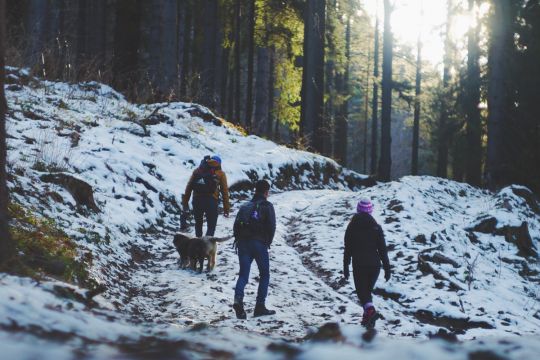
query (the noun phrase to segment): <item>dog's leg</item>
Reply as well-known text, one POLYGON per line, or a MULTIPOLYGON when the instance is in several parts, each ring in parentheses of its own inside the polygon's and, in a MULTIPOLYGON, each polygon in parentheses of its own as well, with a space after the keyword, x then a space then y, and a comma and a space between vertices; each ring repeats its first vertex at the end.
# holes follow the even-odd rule
POLYGON ((199 259, 200 264, 199 269, 199 273, 202 273, 204 265, 204 257, 203 257, 199 259))
POLYGON ((210 271, 213 271, 215 267, 216 261, 216 256, 217 250, 213 252, 211 256, 210 269, 210 271))

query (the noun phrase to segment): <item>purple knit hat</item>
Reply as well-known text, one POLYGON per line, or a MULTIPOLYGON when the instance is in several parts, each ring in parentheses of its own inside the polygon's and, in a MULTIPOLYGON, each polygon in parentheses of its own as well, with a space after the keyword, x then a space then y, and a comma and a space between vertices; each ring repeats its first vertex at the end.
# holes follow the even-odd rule
POLYGON ((366 213, 371 214, 373 210, 373 206, 372 202, 368 199, 366 199, 364 198, 359 201, 357 205, 357 212, 359 213, 363 212, 366 213))

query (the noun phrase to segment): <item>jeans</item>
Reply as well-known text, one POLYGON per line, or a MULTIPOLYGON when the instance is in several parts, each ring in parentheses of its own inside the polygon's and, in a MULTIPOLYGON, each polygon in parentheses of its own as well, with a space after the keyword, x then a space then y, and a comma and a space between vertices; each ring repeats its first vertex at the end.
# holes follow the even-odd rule
POLYGON ((203 234, 203 225, 204 217, 206 214, 207 227, 206 236, 214 236, 216 228, 218 215, 218 201, 212 196, 197 196, 193 198, 192 204, 195 223, 195 228, 196 236, 200 238, 203 234))
POLYGON ((262 242, 255 240, 246 240, 242 241, 238 241, 238 253, 240 269, 238 278, 235 289, 235 302, 242 302, 244 295, 244 289, 249 280, 249 275, 252 262, 255 260, 258 266, 260 279, 259 282, 257 297, 256 301, 257 305, 264 305, 267 296, 270 277, 269 266, 269 256, 267 246, 262 242))
POLYGON ((380 266, 360 266, 354 263, 353 259, 353 273, 356 292, 362 306, 368 303, 372 302, 372 293, 380 272, 380 266))

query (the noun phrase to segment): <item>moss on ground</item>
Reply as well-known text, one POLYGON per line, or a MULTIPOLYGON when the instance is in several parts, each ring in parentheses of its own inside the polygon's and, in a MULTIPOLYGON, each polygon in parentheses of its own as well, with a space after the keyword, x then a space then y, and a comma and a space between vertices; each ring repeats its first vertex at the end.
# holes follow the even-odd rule
MULTIPOLYGON (((4 271, 19 275, 28 276, 39 279, 45 276, 50 276, 66 282, 73 283, 86 288, 95 288, 95 282, 90 278, 84 262, 79 259, 76 243, 64 232, 58 227, 54 220, 43 217, 18 204, 11 203, 8 209, 11 220, 10 227, 11 235, 16 245, 16 256, 4 266, 4 271)), ((91 262, 91 258, 85 257, 86 262, 91 262)))

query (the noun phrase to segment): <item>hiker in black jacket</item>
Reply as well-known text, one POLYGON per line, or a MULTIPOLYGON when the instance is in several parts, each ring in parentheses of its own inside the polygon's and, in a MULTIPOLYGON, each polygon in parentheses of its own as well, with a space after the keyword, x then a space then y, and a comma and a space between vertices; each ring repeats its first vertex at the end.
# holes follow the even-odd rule
POLYGON ((345 239, 343 270, 345 279, 349 279, 349 265, 352 257, 354 281, 357 295, 363 307, 364 311, 362 325, 369 327, 373 327, 378 315, 372 302, 372 292, 379 275, 382 262, 385 275, 386 282, 391 278, 391 272, 384 235, 382 229, 371 215, 373 206, 370 200, 364 199, 357 204, 357 212, 353 217, 346 230, 345 239))
POLYGON ((275 314, 275 310, 266 309, 265 302, 267 296, 270 276, 269 267, 269 258, 268 249, 272 242, 276 228, 276 223, 274 207, 267 199, 269 195, 270 186, 267 181, 261 180, 256 183, 256 189, 255 194, 252 200, 241 207, 238 212, 233 229, 238 253, 240 269, 238 278, 235 289, 234 303, 233 307, 236 313, 237 318, 242 319, 246 319, 246 315, 243 304, 244 289, 248 282, 251 264, 255 260, 259 270, 259 277, 260 277, 256 302, 254 313, 255 317, 275 314))

